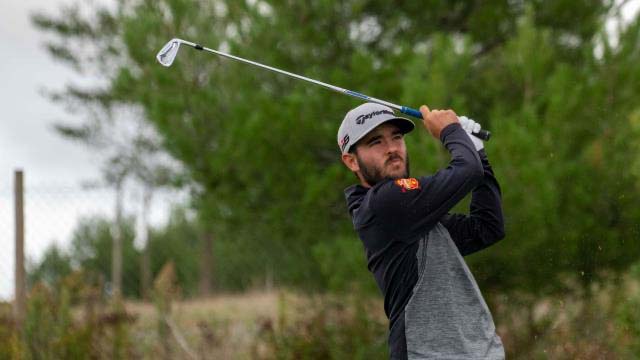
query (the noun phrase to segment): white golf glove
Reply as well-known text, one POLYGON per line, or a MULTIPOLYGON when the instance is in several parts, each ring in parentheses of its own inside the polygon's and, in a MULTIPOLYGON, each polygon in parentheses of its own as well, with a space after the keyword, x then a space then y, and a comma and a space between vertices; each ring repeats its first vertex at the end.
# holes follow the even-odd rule
POLYGON ((459 116, 458 118, 461 125, 464 130, 465 130, 472 141, 477 151, 478 151, 484 148, 483 141, 479 138, 471 134, 474 132, 479 132, 481 129, 481 125, 473 120, 468 118, 465 116, 459 116))

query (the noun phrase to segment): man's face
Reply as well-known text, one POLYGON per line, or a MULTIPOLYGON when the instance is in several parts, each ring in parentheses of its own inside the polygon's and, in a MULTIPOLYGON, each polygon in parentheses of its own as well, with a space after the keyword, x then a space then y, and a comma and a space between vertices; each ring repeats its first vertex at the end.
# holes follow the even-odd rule
POLYGON ((364 185, 372 186, 381 181, 388 178, 394 179, 401 178, 405 178, 409 176, 409 160, 403 135, 398 127, 390 123, 383 123, 357 142, 355 152, 350 154, 343 155, 343 163, 358 175, 364 185))

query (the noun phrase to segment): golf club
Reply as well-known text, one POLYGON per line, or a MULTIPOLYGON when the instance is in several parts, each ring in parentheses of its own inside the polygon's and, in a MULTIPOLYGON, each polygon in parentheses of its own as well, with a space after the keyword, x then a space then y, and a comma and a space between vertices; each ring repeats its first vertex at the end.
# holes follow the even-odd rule
MULTIPOLYGON (((171 66, 175 59, 181 44, 187 45, 199 50, 207 51, 218 55, 265 69, 301 80, 313 83, 335 91, 344 94, 358 98, 368 102, 376 103, 387 106, 406 114, 422 120, 422 114, 417 110, 409 107, 397 105, 392 103, 349 90, 299 75, 272 67, 219 51, 208 48, 195 43, 180 39, 174 38, 167 43, 158 53, 156 57, 160 64, 166 67, 171 66)), ((490 137, 490 132, 481 129, 479 132, 471 134, 481 139, 487 141, 490 137)))

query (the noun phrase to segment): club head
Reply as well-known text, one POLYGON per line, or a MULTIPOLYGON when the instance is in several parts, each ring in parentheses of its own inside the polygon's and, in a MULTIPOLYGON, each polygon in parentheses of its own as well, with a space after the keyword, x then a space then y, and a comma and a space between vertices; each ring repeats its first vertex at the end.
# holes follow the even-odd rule
POLYGON ((156 57, 159 63, 166 67, 171 66, 175 59, 177 55, 181 42, 179 39, 173 39, 167 43, 158 53, 156 57))

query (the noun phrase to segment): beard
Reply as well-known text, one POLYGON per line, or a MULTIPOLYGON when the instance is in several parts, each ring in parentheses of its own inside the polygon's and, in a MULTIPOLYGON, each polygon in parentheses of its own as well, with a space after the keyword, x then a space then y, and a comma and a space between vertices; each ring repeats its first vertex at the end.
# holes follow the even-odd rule
POLYGON ((365 164, 357 155, 356 157, 362 176, 367 183, 372 186, 382 181, 387 179, 391 179, 408 178, 410 173, 409 160, 409 156, 407 152, 404 163, 405 167, 403 172, 399 174, 394 175, 385 173, 384 168, 390 163, 397 158, 401 158, 397 155, 392 156, 387 159, 384 164, 384 167, 382 168, 375 165, 371 165, 365 164))

